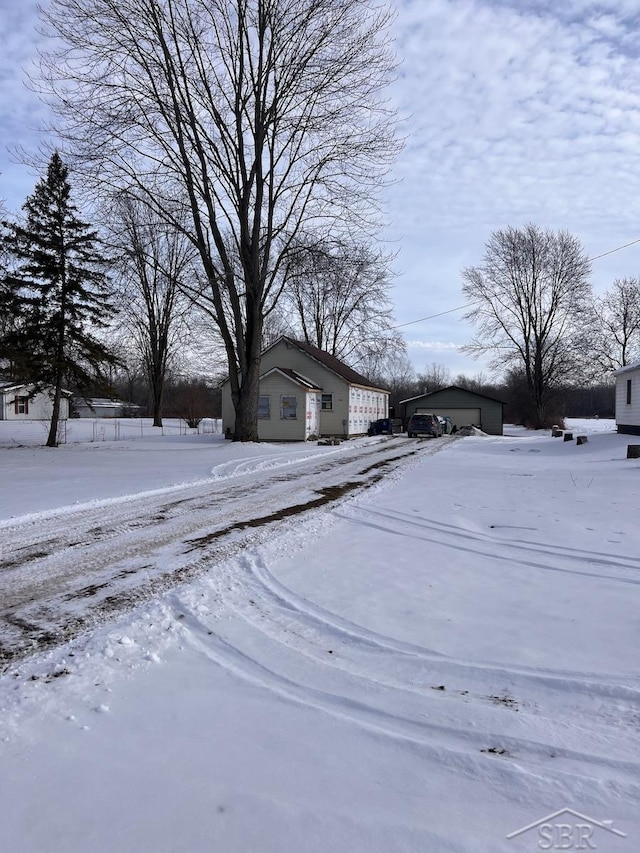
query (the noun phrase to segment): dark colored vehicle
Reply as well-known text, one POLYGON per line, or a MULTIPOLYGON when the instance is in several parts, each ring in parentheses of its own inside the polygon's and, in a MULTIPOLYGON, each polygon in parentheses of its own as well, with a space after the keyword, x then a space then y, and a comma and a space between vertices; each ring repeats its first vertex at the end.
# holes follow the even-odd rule
POLYGON ((417 413, 410 416, 407 426, 407 433, 409 438, 424 435, 438 437, 442 436, 442 426, 437 416, 433 414, 417 413))
POLYGON ((393 434, 393 429, 392 424, 390 419, 387 418, 383 419, 379 419, 371 422, 367 432, 369 436, 384 434, 393 434))

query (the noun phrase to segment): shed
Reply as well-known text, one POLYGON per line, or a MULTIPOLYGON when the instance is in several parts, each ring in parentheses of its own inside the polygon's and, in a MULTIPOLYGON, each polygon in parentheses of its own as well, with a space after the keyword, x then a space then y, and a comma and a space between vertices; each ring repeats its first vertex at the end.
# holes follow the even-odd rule
POLYGON ((615 396, 615 416, 618 433, 640 435, 640 360, 621 368, 615 372, 616 383, 615 396))
POLYGON ((415 413, 424 412, 430 412, 443 417, 448 416, 456 427, 472 424, 479 427, 485 432, 492 435, 503 435, 503 402, 491 397, 457 386, 450 386, 439 390, 401 401, 405 420, 415 413))
POLYGON ((88 418, 105 418, 128 417, 138 417, 141 407, 136 404, 117 399, 101 398, 75 398, 73 404, 73 413, 75 417, 88 418))
MULTIPOLYGON (((50 420, 52 416, 53 401, 53 389, 47 389, 36 392, 34 384, 6 381, 0 381, 0 420, 28 421, 33 420, 50 420)), ((60 405, 59 420, 66 420, 69 416, 69 403, 71 396, 70 392, 63 390, 60 405)))

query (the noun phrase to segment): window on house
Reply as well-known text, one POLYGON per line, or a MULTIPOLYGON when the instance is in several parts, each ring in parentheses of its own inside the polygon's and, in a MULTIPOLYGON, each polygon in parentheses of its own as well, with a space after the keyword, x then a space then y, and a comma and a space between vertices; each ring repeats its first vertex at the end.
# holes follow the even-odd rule
POLYGON ((20 397, 16 396, 15 399, 15 414, 19 414, 28 415, 28 410, 29 398, 24 396, 20 397))
POLYGON ((281 395, 281 419, 297 419, 297 397, 295 396, 281 395))
POLYGON ((627 404, 631 404, 632 400, 632 380, 628 378, 626 385, 626 402, 627 404))
POLYGON ((330 392, 329 394, 322 394, 321 406, 322 410, 326 410, 328 411, 333 409, 333 396, 330 392))
POLYGON ((257 415, 258 419, 270 419, 270 396, 259 396, 258 403, 258 413, 257 415))

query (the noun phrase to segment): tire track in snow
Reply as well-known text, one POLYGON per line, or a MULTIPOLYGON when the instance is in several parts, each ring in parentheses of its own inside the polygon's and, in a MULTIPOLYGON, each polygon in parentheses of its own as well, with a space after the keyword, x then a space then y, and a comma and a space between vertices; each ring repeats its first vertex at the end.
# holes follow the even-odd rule
MULTIPOLYGON (((569 793, 578 785, 593 798, 606 787, 631 798, 640 795, 638 780, 639 762, 628 759, 628 751, 616 757, 605 753, 607 744, 597 739, 595 745, 605 749, 590 752, 535 737, 539 732, 511 713, 511 720, 518 719, 515 727, 509 724, 506 709, 487 708, 474 729, 468 726, 469 711, 458 717, 448 708, 438 708, 436 701, 425 702, 427 695, 406 685, 401 690, 371 673, 366 675, 340 669, 337 657, 314 661, 287 642, 273 652, 256 622, 240 619, 237 625, 224 617, 224 609, 216 611, 213 623, 197 613, 179 595, 174 597, 173 605, 190 637, 189 641, 198 652, 237 677, 290 701, 340 718, 384 736, 406 741, 418 746, 433 758, 470 777, 496 781, 495 760, 500 761, 500 784, 508 786, 525 778, 527 786, 538 785, 542 792, 554 783, 569 793), (505 756, 491 755, 491 745, 499 745, 505 756), (248 627, 258 631, 257 636, 251 636, 248 627)), ((557 726, 554 734, 560 738, 570 732, 568 727, 557 726)), ((550 721, 545 719, 541 730, 543 735, 550 721)))
POLYGON ((640 585, 640 557, 621 555, 614 558, 597 552, 584 551, 566 546, 537 543, 525 540, 509 541, 488 533, 473 531, 449 523, 434 521, 394 510, 383 511, 368 507, 365 513, 357 508, 339 515, 342 519, 368 527, 448 547, 454 550, 539 570, 636 585, 640 585), (589 570, 589 565, 605 568, 609 567, 629 572, 626 576, 616 576, 589 570), (578 562, 586 568, 574 569, 557 565, 561 560, 578 562), (553 559, 545 563, 539 560, 527 559, 520 554, 539 554, 553 559))
POLYGON ((581 786, 622 786, 639 794, 640 762, 629 758, 635 744, 640 755, 640 732, 636 719, 640 690, 616 683, 604 675, 456 660, 429 649, 371 631, 329 612, 288 589, 269 572, 264 556, 245 553, 208 581, 218 605, 210 621, 201 614, 201 599, 173 595, 173 607, 202 646, 201 651, 234 674, 286 698, 343 717, 387 735, 413 741, 473 775, 483 775, 486 760, 502 760, 500 752, 514 764, 514 775, 549 775, 571 787, 579 777, 581 786), (617 726, 603 716, 603 704, 615 709, 617 726), (470 748, 486 756, 468 755, 470 748), (470 731, 469 718, 476 719, 470 731))
POLYGON ((55 644, 124 608, 208 569, 262 536, 259 529, 340 499, 343 495, 372 485, 393 467, 407 464, 416 453, 435 452, 447 443, 428 446, 417 441, 388 440, 342 448, 340 453, 306 456, 283 473, 281 464, 262 472, 258 486, 251 472, 134 498, 47 515, 39 521, 32 518, 3 525, 1 532, 5 544, 0 568, 3 597, 0 613, 0 662, 55 644))

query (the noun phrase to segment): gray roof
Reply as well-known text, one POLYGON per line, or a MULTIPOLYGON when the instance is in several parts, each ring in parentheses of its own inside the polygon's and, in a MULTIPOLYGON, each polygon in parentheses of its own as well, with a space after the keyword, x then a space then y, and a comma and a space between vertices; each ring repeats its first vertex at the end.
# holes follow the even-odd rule
POLYGON ((434 391, 408 398, 399 402, 400 405, 420 399, 433 396, 434 395, 444 391, 453 391, 451 390, 461 391, 467 393, 504 405, 504 402, 498 399, 476 391, 471 389, 463 388, 460 386, 453 385, 438 389, 434 391))

